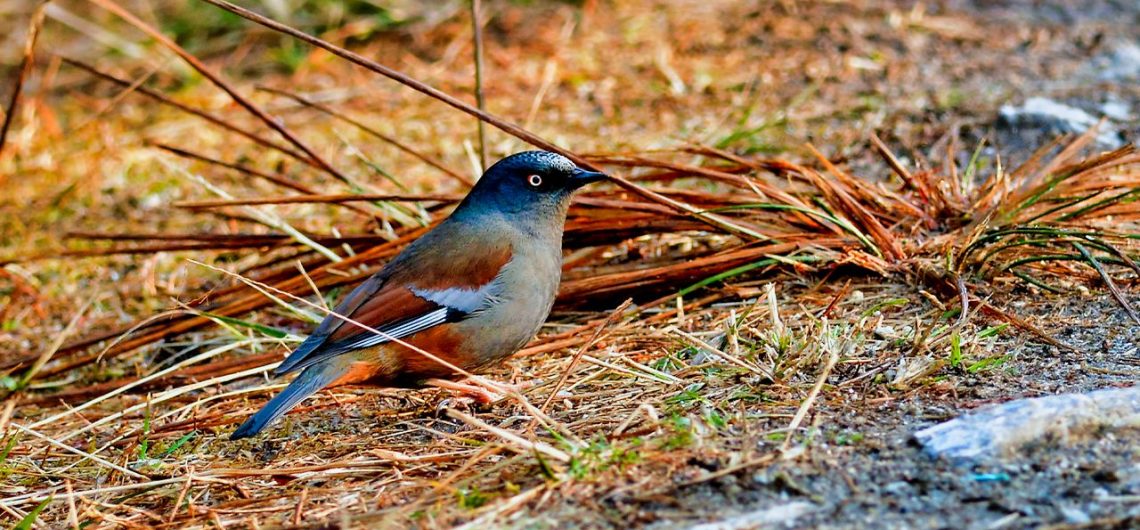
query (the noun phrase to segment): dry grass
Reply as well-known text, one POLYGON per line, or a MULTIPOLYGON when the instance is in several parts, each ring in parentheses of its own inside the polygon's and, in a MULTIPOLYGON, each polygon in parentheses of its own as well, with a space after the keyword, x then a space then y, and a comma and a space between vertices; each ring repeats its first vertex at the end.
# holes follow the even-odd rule
MULTIPOLYGON (((38 234, 55 214, 73 220, 68 241, 7 243, 4 322, 22 322, 7 333, 1 368, 9 384, 0 455, 4 513, 43 526, 146 527, 331 525, 505 526, 519 513, 537 514, 563 498, 598 511, 611 502, 666 502, 676 491, 784 459, 799 458, 821 437, 819 406, 847 394, 872 403, 914 391, 941 392, 941 375, 983 371, 1004 361, 999 342, 1025 338, 1063 345, 989 298, 1016 280, 1032 293, 1104 285, 1136 319, 1121 286, 1137 280, 1134 190, 1140 189, 1140 155, 1130 149, 1098 154, 1088 148, 1093 134, 1060 140, 1010 172, 977 155, 960 164, 953 151, 976 148, 948 142, 944 163, 918 171, 875 136, 876 165, 861 175, 808 144, 789 147, 801 160, 768 157, 753 149, 764 126, 734 114, 707 113, 703 130, 673 140, 659 130, 680 131, 676 111, 658 115, 658 130, 639 130, 617 115, 637 94, 610 90, 596 51, 617 44, 573 29, 600 16, 588 5, 584 11, 550 7, 548 28, 496 28, 534 33, 556 53, 544 62, 510 44, 488 53, 489 67, 508 79, 487 85, 489 115, 450 95, 451 103, 510 134, 487 132, 490 151, 500 154, 538 143, 604 168, 624 180, 579 195, 567 225, 564 281, 555 315, 538 339, 488 377, 499 382, 541 381, 477 413, 436 409, 441 391, 338 389, 311 399, 263 437, 238 443, 225 442, 226 433, 281 386, 266 375, 343 288, 365 278, 447 212, 478 166, 474 122, 450 109, 391 90, 322 52, 309 53, 296 77, 344 80, 326 91, 255 91, 172 42, 165 46, 235 98, 222 100, 209 86, 180 87, 198 78, 162 49, 150 47, 151 68, 99 65, 119 81, 97 86, 91 68, 71 68, 51 57, 38 94, 21 104, 35 111, 0 162, 5 174, 45 175, 64 154, 79 165, 52 182, 54 197, 17 183, 14 196, 35 197, 42 215, 2 221, 16 233, 38 234), (81 119, 67 134, 54 130, 52 108, 90 117, 69 105, 94 106, 98 115, 155 123, 144 132, 81 119), (545 110, 521 126, 494 113, 509 101, 523 108, 545 110), (69 204, 115 212, 86 222, 69 204), (188 262, 207 256, 228 275, 188 262), (48 105, 53 89, 79 101, 48 105), (383 105, 388 119, 355 118, 383 105), (97 198, 109 186, 115 201, 97 198)), ((380 65, 399 62, 417 73, 388 76, 458 94, 472 86, 463 60, 471 26, 462 13, 405 35, 409 45, 441 56, 431 64, 377 47, 357 52, 380 65)), ((685 80, 701 79, 690 63, 676 64, 664 50, 643 66, 663 86, 660 106, 685 109, 685 80)), ((659 46, 661 34, 630 33, 624 47, 659 46)), ((141 35, 119 21, 106 26, 127 41, 141 35)), ((730 55, 719 66, 730 77, 741 60, 730 55)), ((715 96, 743 109, 743 92, 715 96)), ((775 33, 795 36, 798 22, 788 19, 775 33)), ((676 22, 686 34, 707 34, 707 29, 676 22)))

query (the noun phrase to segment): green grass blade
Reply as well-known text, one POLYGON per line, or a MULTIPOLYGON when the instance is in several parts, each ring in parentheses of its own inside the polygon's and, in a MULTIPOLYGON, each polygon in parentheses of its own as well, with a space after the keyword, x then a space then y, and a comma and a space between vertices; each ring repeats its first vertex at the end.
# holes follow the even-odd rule
POLYGON ((793 205, 769 203, 753 203, 755 204, 738 205, 711 209, 706 211, 712 213, 727 211, 754 209, 781 211, 793 211, 806 214, 832 223, 856 237, 862 245, 880 257, 882 255, 870 239, 847 220, 831 214, 809 208, 793 205))
POLYGON ((1015 276, 1028 283, 1050 292, 1057 294, 1065 294, 1062 290, 1044 283, 1021 271, 1010 271, 1015 276))
POLYGON ((1089 244, 1093 245, 1115 256, 1122 261, 1140 277, 1140 266, 1135 262, 1133 257, 1111 244, 1098 238, 1090 237, 1088 239, 1089 244))
POLYGON ((15 525, 11 530, 31 530, 33 527, 40 514, 53 500, 55 496, 50 496, 38 505, 15 525))
POLYGON ((201 311, 200 315, 225 323, 255 330, 268 336, 279 339, 287 337, 289 333, 283 330, 268 326, 231 317, 201 311))
POLYGON ((1084 261, 1084 258, 1076 254, 1048 254, 1028 257, 1016 260, 1002 266, 999 270, 1003 272, 1022 265, 1033 263, 1055 261, 1084 261))
POLYGON ((1050 238, 1085 238, 1091 236, 1107 236, 1107 233, 1094 231, 1065 229, 1049 226, 1021 226, 1013 228, 996 230, 979 237, 962 251, 959 261, 964 262, 969 255, 980 248, 1010 235, 1048 236, 1050 238))
POLYGON ((19 432, 13 432, 7 440, 7 442, 2 450, 0 450, 0 476, 7 474, 7 461, 10 453, 18 441, 20 434, 19 432))
POLYGON ((1063 182, 1077 174, 1082 167, 1074 169, 1057 174, 1038 187, 1030 196, 1015 207, 1015 208, 1003 217, 1008 220, 1011 219, 1019 213, 1039 202, 1043 198, 1063 182))
MULTIPOLYGON (((1101 194, 1103 190, 1099 190, 1086 195, 1062 202, 1058 205, 1043 212, 1023 222, 1025 224, 1031 224, 1036 221, 1054 213, 1067 208, 1088 200, 1101 194)), ((1067 217, 1062 216, 1061 219, 1065 219, 1067 217)))
POLYGON ((1125 200, 1131 196, 1140 194, 1140 188, 1134 188, 1126 192, 1101 200, 1070 213, 1060 216, 1057 221, 1068 221, 1117 203, 1124 203, 1131 202, 1137 199, 1125 200))
POLYGON ((728 270, 701 280, 678 291, 677 296, 683 297, 697 290, 717 282, 760 268, 780 263, 783 259, 803 263, 808 263, 819 261, 819 256, 792 256, 790 257, 783 257, 779 260, 772 258, 767 258, 728 270))
POLYGON ((977 163, 984 149, 987 140, 983 137, 973 152, 962 177, 962 189, 969 189, 969 184, 972 183, 976 175, 977 169, 977 163))
POLYGON ((878 303, 871 307, 863 311, 862 316, 867 317, 873 315, 877 312, 888 307, 903 306, 909 303, 909 300, 902 298, 891 298, 878 303))
POLYGON ((182 436, 167 448, 160 453, 156 458, 163 458, 172 454, 187 442, 197 436, 197 431, 190 431, 182 436))
POLYGON ((978 333, 977 338, 980 339, 988 338, 994 336, 1009 327, 1009 323, 1003 323, 996 326, 989 327, 985 329, 978 333))
POLYGON ((951 354, 949 360, 950 367, 956 368, 960 366, 962 360, 961 339, 959 334, 956 332, 951 335, 951 354))
POLYGON ((972 373, 976 373, 996 368, 1000 366, 1009 360, 1009 355, 1003 355, 983 359, 972 364, 966 368, 967 372, 972 373))
POLYGON ((1137 314, 1125 296, 1119 289, 1109 273, 1104 268, 1100 261, 1081 243, 1073 242, 1073 246, 1078 250, 1085 259, 1097 272, 1105 283, 1112 295, 1116 300, 1136 323, 1140 324, 1140 315, 1137 314))

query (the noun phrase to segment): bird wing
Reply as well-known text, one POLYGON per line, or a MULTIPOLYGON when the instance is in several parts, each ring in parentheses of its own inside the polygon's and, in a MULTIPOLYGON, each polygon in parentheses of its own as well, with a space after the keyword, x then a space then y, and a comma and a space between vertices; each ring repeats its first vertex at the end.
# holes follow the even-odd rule
POLYGON ((420 251, 410 248, 381 271, 356 288, 335 308, 334 312, 380 332, 374 333, 330 313, 317 328, 274 372, 279 375, 297 371, 339 354, 372 347, 411 335, 442 324, 461 320, 483 307, 491 297, 492 282, 511 257, 510 245, 496 243, 489 251, 479 253, 444 251, 428 248, 420 251))

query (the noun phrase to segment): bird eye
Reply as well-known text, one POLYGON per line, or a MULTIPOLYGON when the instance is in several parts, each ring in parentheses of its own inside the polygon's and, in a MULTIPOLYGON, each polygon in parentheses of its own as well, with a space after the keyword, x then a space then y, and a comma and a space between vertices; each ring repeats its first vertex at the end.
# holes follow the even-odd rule
POLYGON ((534 174, 528 176, 528 183, 533 187, 538 187, 542 185, 543 180, 541 176, 534 174))

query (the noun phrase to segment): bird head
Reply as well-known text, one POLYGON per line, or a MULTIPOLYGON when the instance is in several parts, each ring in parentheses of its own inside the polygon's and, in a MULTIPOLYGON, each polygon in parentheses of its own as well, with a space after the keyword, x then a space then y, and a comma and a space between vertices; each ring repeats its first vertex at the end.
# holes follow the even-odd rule
POLYGON ((545 151, 526 151, 506 157, 489 167, 460 206, 460 210, 494 211, 507 214, 525 212, 564 216, 573 192, 584 185, 606 178, 606 174, 581 169, 565 156, 545 151))

